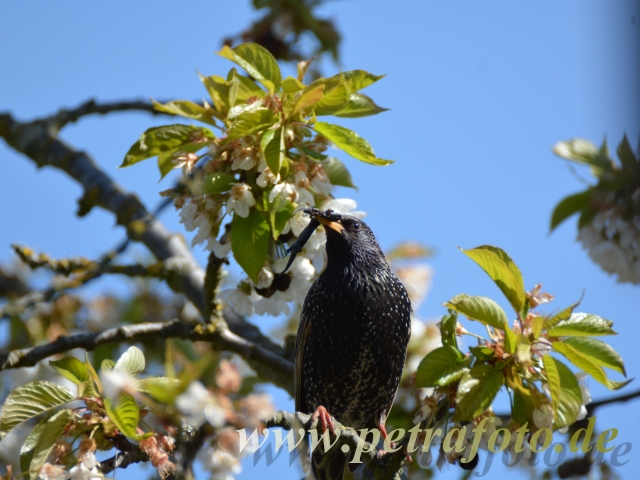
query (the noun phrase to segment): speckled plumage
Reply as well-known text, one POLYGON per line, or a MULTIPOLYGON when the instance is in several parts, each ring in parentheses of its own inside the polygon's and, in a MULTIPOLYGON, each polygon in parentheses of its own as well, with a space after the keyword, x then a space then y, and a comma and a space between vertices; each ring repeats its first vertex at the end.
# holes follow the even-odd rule
MULTIPOLYGON (((396 393, 404 364, 410 333, 411 304, 404 286, 391 270, 371 231, 363 221, 344 214, 337 223, 345 229, 340 232, 326 225, 328 266, 311 287, 304 304, 296 342, 295 397, 297 411, 312 413, 321 405, 342 424, 358 429, 384 426, 396 393)), ((341 478, 348 458, 336 448, 326 454, 314 453, 313 463, 316 476, 321 480, 341 478)))

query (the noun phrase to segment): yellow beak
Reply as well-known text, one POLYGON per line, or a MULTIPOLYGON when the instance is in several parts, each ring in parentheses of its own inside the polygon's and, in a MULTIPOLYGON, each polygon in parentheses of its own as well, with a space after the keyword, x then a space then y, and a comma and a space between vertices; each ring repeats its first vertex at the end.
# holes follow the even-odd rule
POLYGON ((341 233, 345 230, 344 228, 340 223, 333 221, 328 220, 322 217, 319 216, 315 218, 320 222, 320 223, 326 227, 328 227, 339 233, 341 233))

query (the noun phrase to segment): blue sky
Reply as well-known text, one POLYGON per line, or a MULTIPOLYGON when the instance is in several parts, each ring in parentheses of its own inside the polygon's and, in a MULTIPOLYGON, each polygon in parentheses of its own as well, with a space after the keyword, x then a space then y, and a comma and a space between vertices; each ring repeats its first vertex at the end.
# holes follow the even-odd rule
MULTIPOLYGON (((581 309, 613 320, 620 335, 609 340, 625 359, 630 378, 638 376, 640 368, 636 337, 640 297, 637 286, 621 285, 592 263, 576 241, 575 218, 549 236, 548 227, 553 206, 563 197, 584 188, 565 162, 550 152, 555 142, 577 136, 600 143, 605 136, 615 146, 625 131, 635 147, 640 129, 640 92, 638 85, 640 10, 637 2, 577 0, 560 2, 458 1, 446 2, 353 0, 327 3, 320 11, 335 20, 343 36, 340 66, 324 63, 325 73, 360 68, 387 76, 365 92, 390 111, 371 118, 340 121, 369 140, 380 157, 397 160, 390 168, 372 167, 343 156, 360 190, 339 192, 356 199, 384 249, 406 239, 416 239, 436 248, 434 286, 419 313, 429 319, 445 313, 441 304, 458 293, 490 296, 500 301, 499 293, 486 275, 457 250, 490 243, 505 249, 520 266, 528 288, 539 282, 557 298, 550 308, 559 309, 576 301, 586 291, 581 309)), ((222 2, 24 2, 0 4, 0 36, 5 43, 0 52, 0 111, 9 110, 17 119, 28 120, 88 100, 201 98, 207 95, 194 72, 225 74, 230 62, 214 55, 223 37, 241 31, 254 16, 248 1, 222 2)), ((80 188, 60 172, 42 169, 0 144, 0 262, 11 258, 10 242, 23 243, 57 257, 79 255, 95 258, 123 237, 110 214, 97 210, 81 220, 74 215, 80 188)), ((89 152, 109 175, 152 207, 170 180, 158 185, 154 162, 117 170, 127 149, 147 127, 169 121, 136 112, 89 118, 65 128, 61 136, 74 147, 89 152)), ((640 421, 636 402, 598 411, 599 428, 619 428, 618 442, 633 441, 640 421)), ((181 231, 175 212, 167 212, 161 218, 171 230, 181 231)), ((272 471, 246 465, 241 478, 254 478, 272 471)), ((640 467, 639 457, 635 455, 620 471, 628 476, 640 467)), ((591 381, 592 393, 596 400, 612 394, 591 381)), ((279 394, 279 407, 291 409, 292 401, 279 394)), ((95 288, 119 289, 117 282, 106 282, 95 288)), ((450 469, 441 478, 458 477, 457 469, 450 469)), ((268 319, 256 318, 257 324, 270 325, 268 319)), ((197 250, 197 257, 203 264, 206 256, 197 250)), ((293 470, 285 478, 299 478, 293 470)))

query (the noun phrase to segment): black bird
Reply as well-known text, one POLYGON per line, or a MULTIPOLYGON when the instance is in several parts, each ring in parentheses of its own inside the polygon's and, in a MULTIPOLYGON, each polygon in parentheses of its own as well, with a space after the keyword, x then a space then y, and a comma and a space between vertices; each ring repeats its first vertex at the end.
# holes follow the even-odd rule
MULTIPOLYGON (((296 339, 294 385, 296 410, 305 413, 314 413, 314 417, 320 419, 323 432, 329 427, 332 431, 331 415, 346 426, 357 428, 378 428, 385 439, 387 435, 385 423, 397 391, 406 356, 407 345, 410 337, 411 303, 403 285, 390 268, 369 227, 361 220, 351 216, 313 209, 306 212, 324 225, 327 237, 326 249, 328 260, 326 268, 310 289, 305 300, 296 339)), ((334 446, 328 453, 314 451, 312 461, 312 470, 319 480, 342 480, 349 456, 334 446)))

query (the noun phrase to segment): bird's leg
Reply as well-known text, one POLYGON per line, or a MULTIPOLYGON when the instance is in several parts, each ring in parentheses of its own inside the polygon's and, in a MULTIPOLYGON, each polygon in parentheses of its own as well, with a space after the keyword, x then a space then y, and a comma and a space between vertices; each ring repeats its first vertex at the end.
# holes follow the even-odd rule
POLYGON ((328 427, 331 433, 335 435, 335 431, 333 422, 331 416, 327 410, 324 406, 320 405, 316 409, 311 418, 312 422, 319 418, 320 421, 321 433, 324 434, 328 427))
MULTIPOLYGON (((385 425, 384 423, 379 423, 378 427, 383 438, 383 440, 386 440, 388 436, 385 425)), ((413 460, 406 447, 405 448, 405 460, 409 462, 409 463, 413 463, 413 460)), ((388 453, 384 450, 380 450, 379 452, 378 450, 378 457, 380 457, 388 453)), ((391 442, 392 449, 393 448, 397 447, 395 442, 391 442)))

